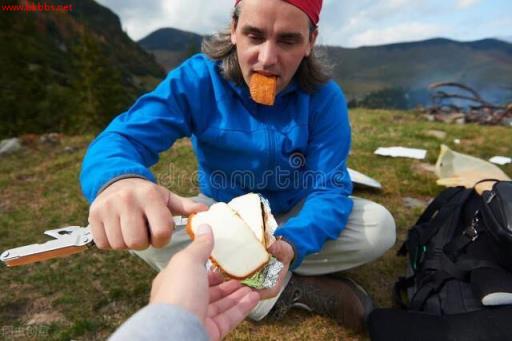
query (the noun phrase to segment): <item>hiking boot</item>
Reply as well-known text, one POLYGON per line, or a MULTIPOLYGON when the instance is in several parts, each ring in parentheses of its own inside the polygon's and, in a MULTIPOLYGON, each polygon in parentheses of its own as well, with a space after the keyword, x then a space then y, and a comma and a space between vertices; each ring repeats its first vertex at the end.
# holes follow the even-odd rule
POLYGON ((335 278, 327 276, 301 276, 293 274, 288 284, 268 316, 270 319, 279 320, 292 308, 301 308, 333 319, 342 325, 346 327, 359 332, 365 330, 366 319, 373 308, 373 303, 367 292, 359 285, 354 281, 348 278, 335 278))

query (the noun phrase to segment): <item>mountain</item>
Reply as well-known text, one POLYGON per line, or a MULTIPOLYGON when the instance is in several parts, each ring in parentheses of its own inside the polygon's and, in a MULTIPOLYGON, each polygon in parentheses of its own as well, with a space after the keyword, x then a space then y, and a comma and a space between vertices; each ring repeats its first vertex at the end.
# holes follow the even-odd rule
POLYGON ((194 33, 171 28, 164 28, 153 32, 144 38, 138 41, 139 45, 148 50, 157 50, 182 51, 192 47, 200 46, 203 36, 194 33))
POLYGON ((361 98, 370 93, 389 88, 402 88, 411 93, 417 93, 419 97, 414 104, 424 104, 428 85, 435 82, 452 81, 466 84, 474 88, 491 101, 503 101, 510 91, 512 70, 512 44, 493 39, 488 39, 471 42, 461 42, 445 39, 431 39, 425 41, 348 49, 339 47, 328 47, 326 52, 328 59, 334 64, 333 77, 340 83, 351 98, 361 98))
POLYGON ((171 28, 163 28, 149 34, 149 35, 138 41, 138 44, 154 55, 157 61, 168 71, 175 67, 188 57, 200 51, 201 42, 203 38, 201 35, 194 33, 171 28))
MULTIPOLYGON (((487 39, 471 42, 461 42, 440 38, 423 41, 354 48, 347 48, 331 46, 319 46, 320 52, 333 67, 333 77, 343 88, 347 96, 352 102, 364 100, 368 96, 392 90, 405 99, 400 107, 412 107, 430 103, 430 95, 427 89, 429 84, 436 82, 450 81, 463 83, 474 88, 490 101, 499 103, 512 99, 512 44, 496 39, 487 39)), ((161 29, 151 34, 138 43, 156 56, 156 60, 168 70, 172 69, 192 53, 200 50, 200 35, 173 29, 161 29)))
MULTIPOLYGON (((49 12, 2 11, 0 25, 0 86, 2 92, 0 99, 0 138, 25 133, 38 133, 48 131, 76 132, 87 131, 97 131, 105 126, 114 116, 127 108, 137 96, 151 88, 165 75, 164 70, 156 61, 153 56, 128 37, 121 27, 120 20, 113 12, 91 0, 53 0, 53 4, 71 4, 73 9, 68 12, 49 12)), ((3 1, 2 6, 24 6, 26 1, 3 1)))

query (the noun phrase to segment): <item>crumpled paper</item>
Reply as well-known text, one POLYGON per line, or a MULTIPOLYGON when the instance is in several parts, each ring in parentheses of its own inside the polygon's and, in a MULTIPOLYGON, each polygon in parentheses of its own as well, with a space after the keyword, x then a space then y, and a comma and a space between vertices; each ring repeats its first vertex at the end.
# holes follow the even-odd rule
POLYGON ((512 163, 512 158, 501 156, 495 156, 491 158, 488 160, 492 163, 501 165, 505 165, 509 163, 512 163))
MULTIPOLYGON (((485 179, 506 180, 512 180, 499 167, 484 160, 468 155, 456 152, 445 145, 441 145, 441 151, 435 166, 435 172, 438 177, 437 184, 448 187, 463 186, 467 188, 472 188, 478 182, 485 179)), ((492 181, 486 184, 487 188, 492 185, 492 181)))
POLYGON ((411 158, 416 159, 425 159, 427 151, 423 149, 412 148, 408 148, 399 146, 395 146, 391 147, 379 147, 373 154, 384 156, 399 157, 411 158))

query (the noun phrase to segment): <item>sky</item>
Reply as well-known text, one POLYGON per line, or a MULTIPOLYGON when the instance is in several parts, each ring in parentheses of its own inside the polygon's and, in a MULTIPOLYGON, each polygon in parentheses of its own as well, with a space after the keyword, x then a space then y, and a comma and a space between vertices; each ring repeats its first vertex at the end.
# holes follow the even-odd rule
MULTIPOLYGON (((461 41, 469 41, 492 37, 505 38, 512 41, 512 1, 507 0, 329 0, 324 0, 319 27, 320 33, 317 43, 336 46, 355 47, 414 41, 437 37, 449 38, 461 41)), ((228 26, 234 0, 96 0, 101 4, 109 8, 120 16, 124 30, 133 40, 140 40, 158 28, 170 27, 202 34, 211 34, 228 26)))

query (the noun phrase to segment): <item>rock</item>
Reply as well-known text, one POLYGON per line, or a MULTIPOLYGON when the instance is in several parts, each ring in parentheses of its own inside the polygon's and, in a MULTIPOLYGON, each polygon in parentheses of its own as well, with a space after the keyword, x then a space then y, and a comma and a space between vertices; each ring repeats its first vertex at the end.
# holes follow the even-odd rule
POLYGON ((63 151, 66 153, 72 153, 78 150, 78 148, 77 147, 69 146, 65 146, 63 151))
POLYGON ((65 321, 65 318, 61 313, 57 312, 40 312, 42 313, 37 313, 29 317, 27 324, 28 325, 38 325, 42 324, 44 325, 65 321))
POLYGON ((60 43, 58 46, 59 50, 63 51, 64 52, 68 52, 68 48, 67 47, 64 43, 60 43))
POLYGON ((60 144, 62 137, 62 135, 58 133, 48 133, 40 136, 39 141, 41 144, 45 144, 56 145, 60 144))
POLYGON ((504 118, 501 122, 501 124, 505 126, 512 127, 512 117, 508 118, 504 118))
POLYGON ((436 120, 434 115, 430 114, 426 114, 422 116, 427 120, 427 121, 432 122, 436 120))
POLYGON ((21 142, 23 146, 26 146, 33 147, 37 145, 39 141, 39 135, 33 134, 34 133, 30 133, 26 134, 23 134, 19 137, 21 142))
POLYGON ((467 122, 466 121, 465 117, 462 117, 458 118, 454 121, 456 123, 454 124, 463 125, 467 122))
POLYGON ((441 140, 445 139, 447 134, 446 132, 438 130, 429 130, 425 133, 427 136, 431 136, 441 140))
POLYGON ((0 142, 0 155, 2 155, 15 152, 21 149, 22 148, 20 140, 17 138, 11 138, 9 139, 5 139, 1 141, 0 142))
POLYGON ((419 162, 421 163, 413 163, 412 167, 411 167, 413 170, 414 171, 421 174, 422 173, 427 173, 431 174, 435 173, 435 165, 434 165, 427 163, 419 162))
POLYGON ((436 114, 435 117, 436 121, 439 121, 447 123, 453 123, 464 124, 465 122, 465 113, 454 112, 453 113, 443 114, 436 114))

